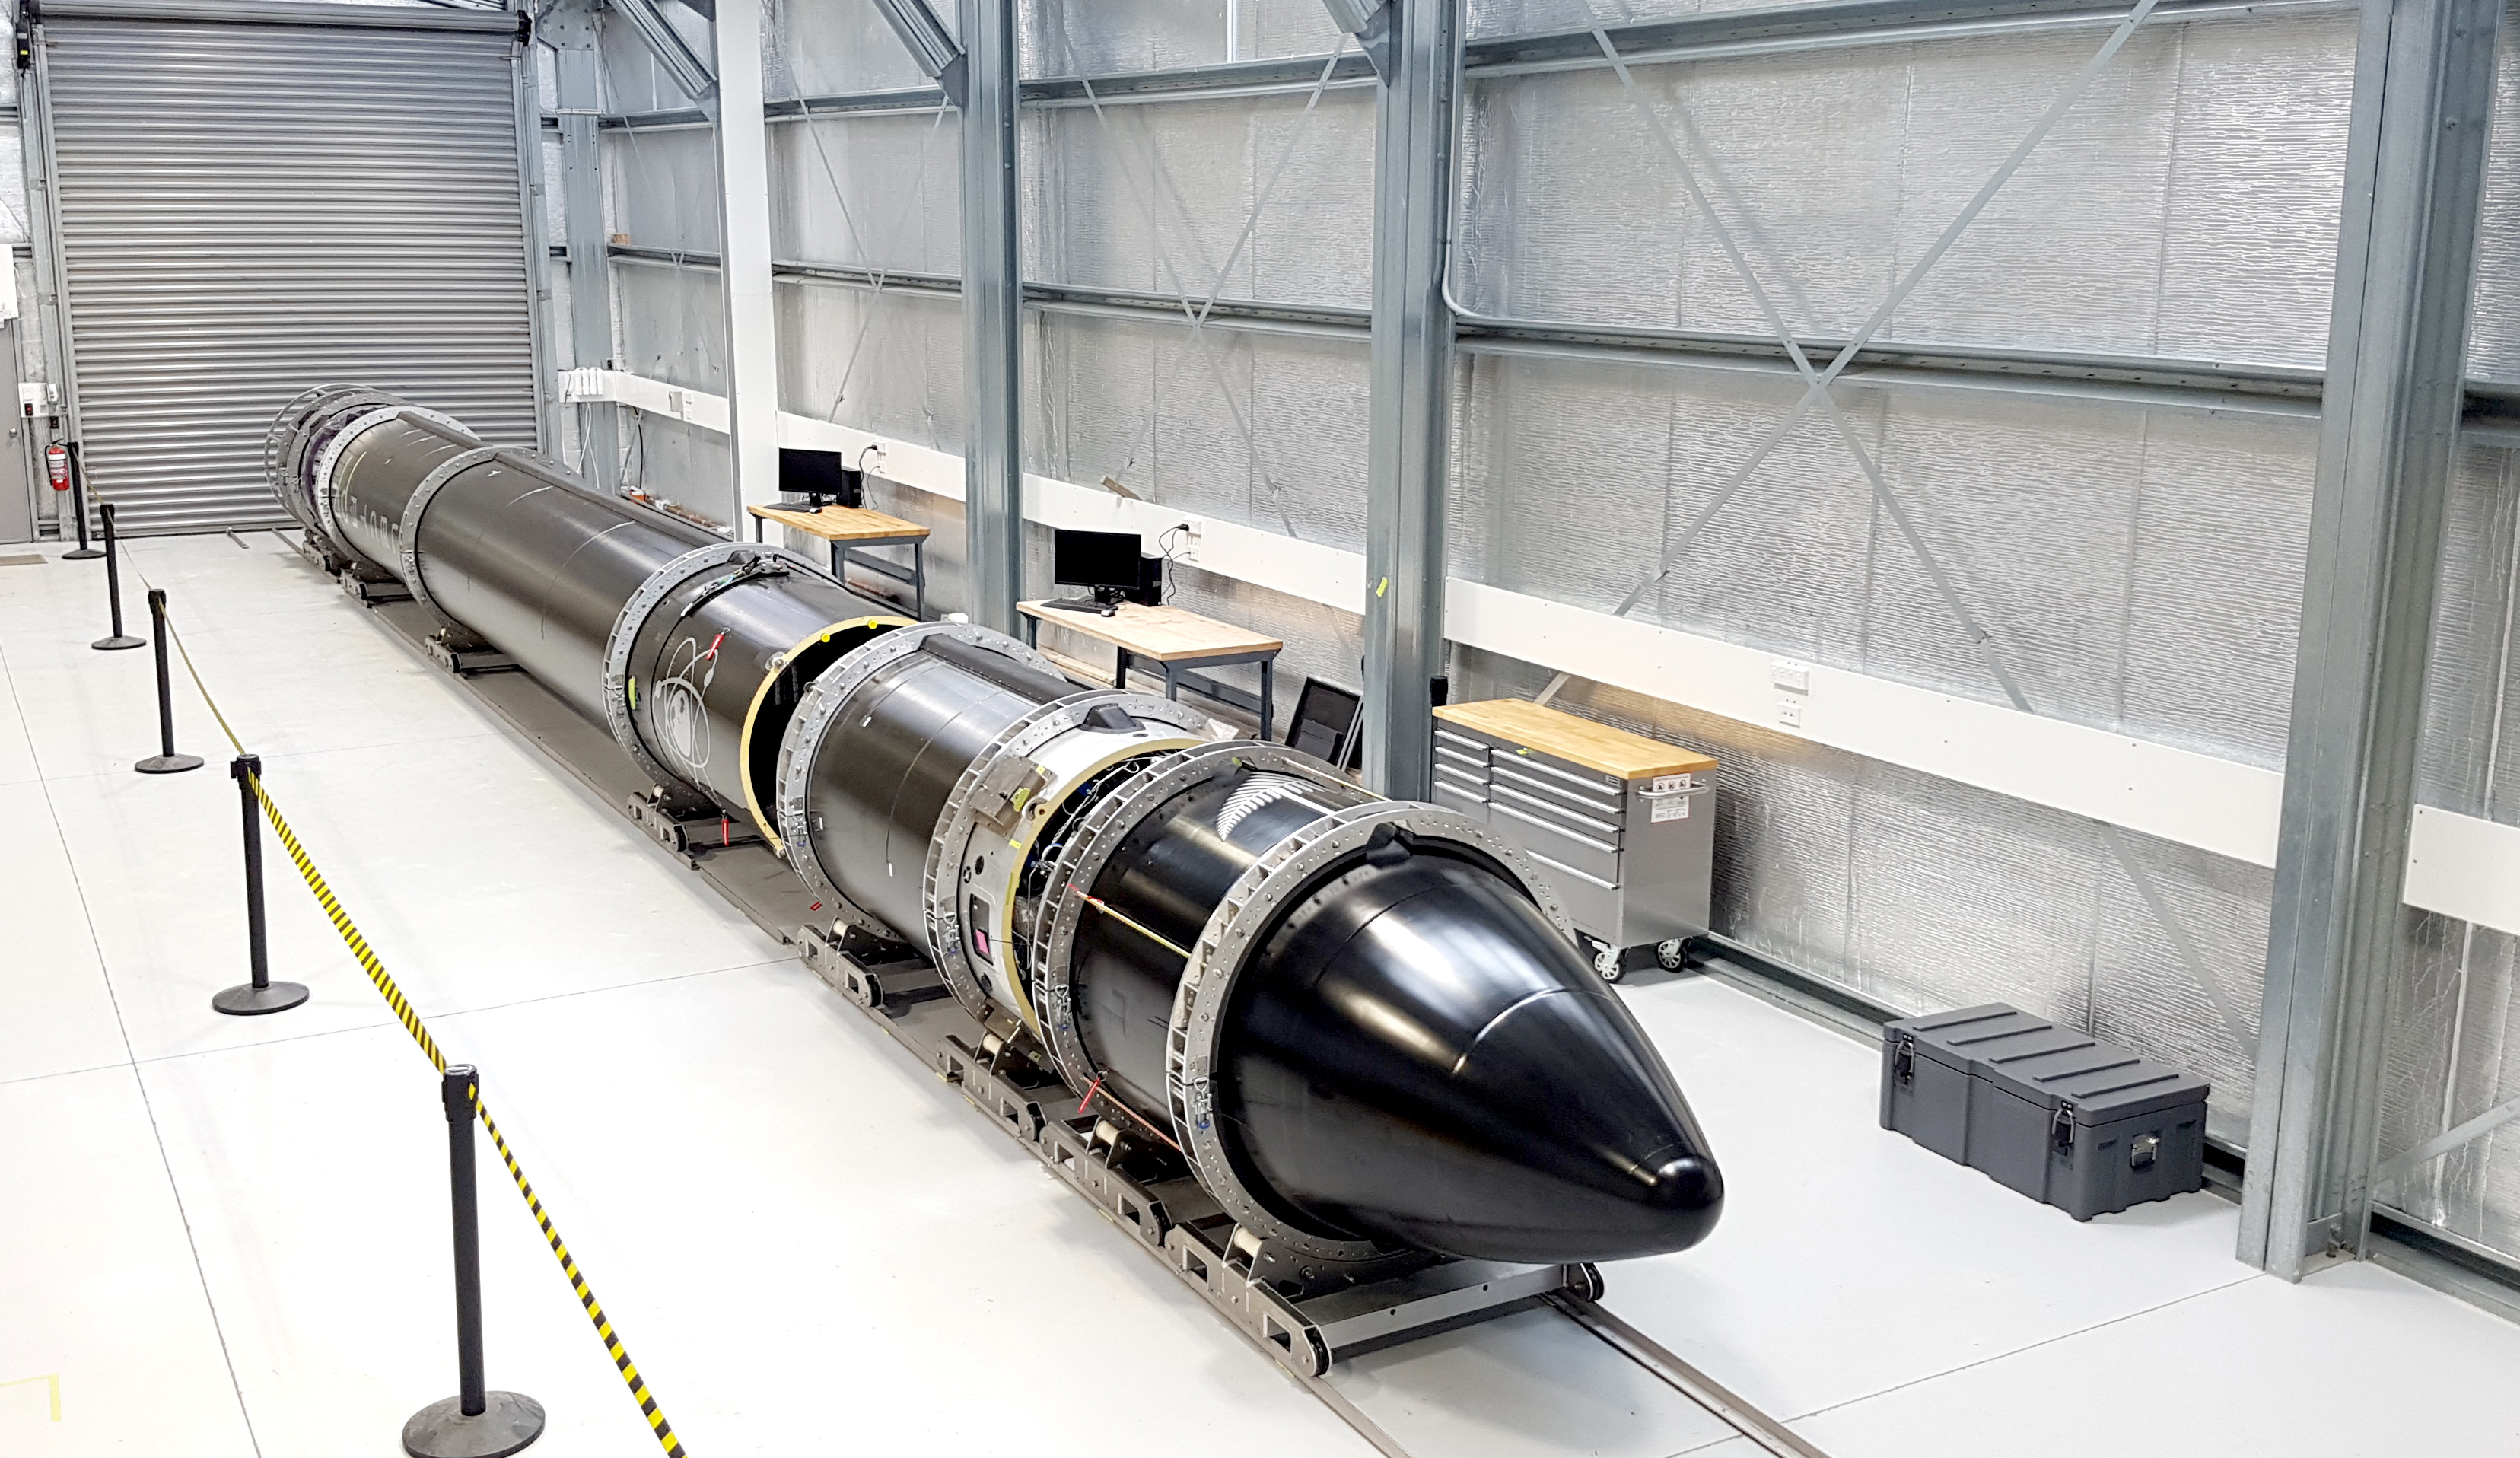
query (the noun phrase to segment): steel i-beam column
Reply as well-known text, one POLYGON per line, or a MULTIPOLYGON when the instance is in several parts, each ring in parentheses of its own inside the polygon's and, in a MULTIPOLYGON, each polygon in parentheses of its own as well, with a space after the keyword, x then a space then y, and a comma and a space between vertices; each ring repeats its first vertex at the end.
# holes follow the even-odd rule
POLYGON ((1014 605, 1022 586, 1023 541, 1020 367, 1021 294, 1017 154, 1018 101, 1014 6, 999 0, 960 0, 960 32, 967 73, 963 115, 961 178, 967 433, 965 449, 968 548, 968 611, 974 621, 1005 632, 1016 631, 1014 605))
POLYGON ((730 466, 734 493, 728 530, 739 539, 744 536, 744 507, 772 503, 778 497, 779 462, 777 432, 779 384, 773 287, 766 119, 762 71, 762 0, 717 0, 714 19, 717 53, 716 129, 722 233, 720 277, 726 323, 730 466))
MULTIPOLYGON (((612 361, 613 334, 609 243, 599 135, 601 102, 597 17, 591 4, 570 0, 544 17, 538 33, 555 48, 570 311, 570 364, 575 367, 608 366, 612 361)), ((618 406, 608 402, 578 405, 579 470, 602 488, 612 488, 618 480, 618 406)))
POLYGON ((2500 0, 2375 0, 2363 8, 2290 732, 2239 1251, 2242 1259, 2290 1280, 2360 1250, 2367 1231, 2385 1047, 2447 490, 2453 472, 2500 0))
POLYGON ((1431 794, 1432 737, 1430 710, 1445 661, 1444 615, 1449 412, 1454 328, 1441 292, 1450 223, 1454 91, 1461 50, 1456 0, 1408 0, 1383 9, 1389 49, 1378 99, 1375 171, 1365 641, 1365 768, 1369 785, 1388 796, 1418 797, 1431 794))

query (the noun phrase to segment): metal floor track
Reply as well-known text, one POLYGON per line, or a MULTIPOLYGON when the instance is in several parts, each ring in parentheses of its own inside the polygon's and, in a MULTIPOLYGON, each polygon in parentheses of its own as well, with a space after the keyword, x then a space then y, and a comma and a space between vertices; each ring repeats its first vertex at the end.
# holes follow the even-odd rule
MULTIPOLYGON (((810 946, 814 898, 777 855, 755 841, 721 849, 686 850, 660 843, 769 934, 788 945, 930 1071, 972 1056, 979 1026, 949 998, 909 1001, 871 987, 851 988, 847 974, 833 970, 832 948, 810 946)), ((456 675, 483 706, 617 811, 649 788, 605 726, 589 721, 522 671, 495 670, 456 675)), ((1777 1458, 1827 1458, 1818 1448, 1658 1344, 1586 1294, 1561 1288, 1487 1311, 1486 1315, 1545 1305, 1777 1458)), ((1267 1320, 1255 1322, 1218 1289, 1223 1268, 1175 1258, 1176 1252, 1148 1241, 1146 1222, 1126 1210, 1127 1201, 1104 1197, 1070 1162, 1031 1147, 1102 1214, 1208 1301, 1232 1329, 1387 1458, 1446 1458, 1412 1452, 1323 1376, 1307 1374, 1287 1359, 1283 1335, 1272 1350, 1267 1320)), ((427 642, 438 624, 417 602, 368 603, 372 613, 414 657, 440 672, 447 667, 427 642)), ((1006 1119, 983 1100, 1002 1097, 984 1071, 973 1069, 969 1080, 955 1078, 967 1105, 1006 1131, 1006 1119)))

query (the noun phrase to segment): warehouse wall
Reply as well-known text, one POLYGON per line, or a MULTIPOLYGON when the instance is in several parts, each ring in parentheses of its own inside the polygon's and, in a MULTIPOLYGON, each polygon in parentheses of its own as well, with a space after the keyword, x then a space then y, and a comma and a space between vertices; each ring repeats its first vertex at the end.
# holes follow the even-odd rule
MULTIPOLYGON (((2505 824, 2520 824, 2520 682, 2514 672, 2520 618, 2520 432, 2472 431, 2448 497, 2443 575, 2434 624, 2417 801, 2505 824)), ((2402 926, 2400 976, 2394 994, 2382 1156, 2388 1159, 2520 1097, 2520 939, 2498 930, 2409 909, 2402 926)), ((2506 10, 2497 75, 2497 104, 2471 326, 2470 378, 2507 386, 2520 379, 2520 18, 2506 10)), ((2520 1254, 2520 1119, 2502 1124, 2380 1192, 2409 1213, 2504 1253, 2520 1254)))
MULTIPOLYGON (((2435 627, 2418 801, 2506 824, 2520 824, 2520 687, 2513 678, 2515 628, 2520 628, 2520 465, 2511 449, 2477 444, 2466 450, 2448 504, 2449 545, 2435 627)), ((2393 996, 2390 1068, 2381 1148, 2386 1159, 2520 1096, 2520 940, 2502 932, 2409 908, 2402 928, 2400 978, 2393 996)), ((2520 1122, 2509 1122, 2415 1171, 2402 1186, 2381 1192, 2410 1213, 2505 1253, 2520 1253, 2520 1122)), ((2498 142, 2498 182, 2520 176, 2520 147, 2498 142)), ((2480 342, 2489 325, 2480 307, 2480 342)))
MULTIPOLYGON (((2314 402, 2262 395, 2236 400, 2012 376, 1969 387, 1860 377, 1787 433, 1634 609, 1641 619, 1995 705, 2009 702, 1999 667, 2036 712, 2271 769, 2283 759, 2318 428, 2314 402)), ((1846 337, 1869 317, 2100 42, 2092 29, 1797 50, 1634 68, 1637 91, 1689 155, 1722 229, 1703 218, 1626 87, 1605 68, 1471 80, 1464 97, 1454 290, 1471 312, 1721 335, 1846 337)), ((1364 542, 1366 342, 1358 330, 1181 318, 1208 296, 1363 308, 1370 281, 1372 90, 1369 88, 1029 107, 1023 119, 1025 269, 1033 280, 1140 294, 1155 308, 1041 307, 1025 327, 1028 469, 1352 551, 1364 542)), ((1906 1011, 2009 999, 2213 1077, 2216 1132, 2245 1138, 2272 878, 2266 870, 1633 694, 1576 681, 1559 705, 1717 754, 1725 764, 1715 920, 1724 934, 1906 1011)), ((2323 366, 2357 25, 2352 11, 2305 6, 2143 30, 1883 326, 1885 342, 2315 372, 2323 366)), ((1476 582, 1610 612, 1725 489, 1801 392, 1781 364, 1471 342, 1455 380, 1452 571, 1476 582)), ((961 320, 954 299, 919 279, 957 271, 956 123, 929 110, 772 124, 777 256, 881 276, 784 280, 779 291, 783 408, 952 452, 962 443, 961 320)), ((2479 437, 2456 480, 2426 732, 2425 802, 2519 824, 2511 666, 2520 480, 2504 445, 2479 437)), ((2408 913, 2384 1155, 2520 1094, 2520 951, 2504 934, 2408 913)), ((1316 0, 1031 4, 1023 12, 1024 72, 1040 77, 1328 54, 1342 43, 1316 0)), ((772 99, 924 86, 867 0, 784 0, 765 72, 772 99)), ((615 228, 650 246, 713 250, 706 131, 610 136, 615 228)), ((631 263, 616 269, 624 357, 640 372, 707 388, 718 366, 714 275, 631 263)), ((2479 378, 2520 387, 2520 85, 2507 48, 2472 353, 2479 378)), ((2391 1198, 2461 1234, 2520 1253, 2520 1122, 2396 1187, 2391 1198)), ((1181 566, 1180 601, 1287 638, 1286 674, 1361 680, 1358 618, 1181 566)), ((1570 0, 1476 0, 1473 34, 1574 27, 1699 8, 1570 0)), ((934 602, 960 603, 960 506, 878 482, 877 504, 936 526, 934 602)), ((1539 693, 1549 668, 1457 648, 1456 696, 1539 693)), ((618 108, 670 105, 631 52, 613 52, 618 108)), ((1029 586, 1047 587, 1045 544, 1034 543, 1029 586)))
MULTIPOLYGON (((721 243, 714 128, 699 124, 660 129, 606 127, 601 134, 608 236, 617 247, 713 255, 721 243)), ((611 270, 614 357, 625 370, 714 394, 726 390, 725 319, 719 278, 714 267, 683 261, 621 257, 611 270)), ((615 478, 623 485, 723 525, 730 514, 731 475, 725 438, 673 419, 621 411, 615 478)), ((688 110, 695 105, 657 65, 630 26, 608 12, 600 17, 602 109, 610 115, 688 110)), ((710 27, 682 5, 658 7, 703 59, 714 57, 710 27)))

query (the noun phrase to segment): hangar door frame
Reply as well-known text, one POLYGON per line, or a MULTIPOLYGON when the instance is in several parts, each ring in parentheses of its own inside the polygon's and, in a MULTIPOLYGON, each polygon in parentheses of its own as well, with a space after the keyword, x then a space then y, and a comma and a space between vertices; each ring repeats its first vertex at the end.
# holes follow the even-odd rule
POLYGON ((314 3, 186 3, 182 0, 53 0, 36 11, 25 56, 29 190, 38 194, 37 286, 70 439, 80 442, 92 499, 115 501, 130 535, 287 525, 264 480, 261 441, 274 412, 304 387, 372 383, 458 416, 494 442, 537 447, 549 438, 545 239, 538 101, 527 22, 516 12, 314 3))

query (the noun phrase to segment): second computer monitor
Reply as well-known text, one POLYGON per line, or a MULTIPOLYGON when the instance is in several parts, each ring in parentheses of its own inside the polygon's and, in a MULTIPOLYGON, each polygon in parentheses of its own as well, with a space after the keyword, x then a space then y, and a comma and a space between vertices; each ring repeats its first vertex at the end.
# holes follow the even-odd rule
POLYGON ((1135 533, 1128 533, 1056 529, 1053 579, 1061 586, 1097 589, 1098 596, 1116 600, 1120 594, 1136 592, 1142 585, 1141 537, 1135 533))

